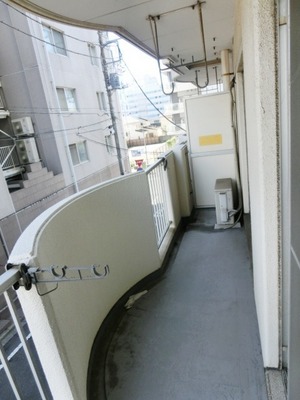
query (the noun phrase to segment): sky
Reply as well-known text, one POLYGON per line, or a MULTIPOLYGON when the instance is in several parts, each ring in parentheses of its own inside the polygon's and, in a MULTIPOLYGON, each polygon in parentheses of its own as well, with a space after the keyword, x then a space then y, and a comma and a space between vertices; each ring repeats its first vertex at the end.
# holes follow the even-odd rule
POLYGON ((158 77, 158 70, 157 61, 152 57, 128 42, 123 39, 119 41, 120 48, 125 61, 130 70, 134 75, 137 79, 141 79, 145 75, 152 75, 158 77))

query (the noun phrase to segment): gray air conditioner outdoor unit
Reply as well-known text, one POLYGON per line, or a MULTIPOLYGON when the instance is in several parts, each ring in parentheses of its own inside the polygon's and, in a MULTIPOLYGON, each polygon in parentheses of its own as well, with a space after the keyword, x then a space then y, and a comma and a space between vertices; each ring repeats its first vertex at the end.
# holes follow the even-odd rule
POLYGON ((16 147, 21 164, 29 164, 37 162, 41 161, 40 160, 35 140, 34 138, 25 138, 27 139, 22 139, 16 140, 16 147))
POLYGON ((228 227, 234 224, 234 214, 235 214, 234 210, 233 187, 233 183, 230 177, 223 179, 217 179, 215 185, 215 198, 216 214, 217 224, 215 225, 215 229, 220 229, 228 227))
POLYGON ((32 122, 31 117, 22 117, 24 118, 15 119, 11 120, 14 133, 17 136, 30 136, 34 134, 34 130, 32 122))
POLYGON ((110 73, 109 80, 110 80, 110 84, 113 89, 120 89, 122 88, 121 85, 120 79, 118 74, 116 73, 110 73))

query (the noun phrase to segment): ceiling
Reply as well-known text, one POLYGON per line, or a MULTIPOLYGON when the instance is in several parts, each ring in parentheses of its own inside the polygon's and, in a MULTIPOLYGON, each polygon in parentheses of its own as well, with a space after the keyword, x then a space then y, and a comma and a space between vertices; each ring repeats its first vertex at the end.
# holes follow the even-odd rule
POLYGON ((111 30, 128 39, 150 54, 156 54, 154 39, 149 20, 149 16, 155 17, 152 21, 153 30, 156 22, 159 51, 159 56, 170 61, 179 72, 184 73, 195 67, 203 67, 203 60, 206 59, 212 65, 219 59, 221 49, 232 49, 234 4, 234 0, 207 0, 202 2, 195 0, 50 0, 10 0, 10 2, 20 5, 28 10, 46 17, 73 24, 96 29, 111 30), (200 8, 201 9, 205 42, 204 48, 201 30, 200 8))

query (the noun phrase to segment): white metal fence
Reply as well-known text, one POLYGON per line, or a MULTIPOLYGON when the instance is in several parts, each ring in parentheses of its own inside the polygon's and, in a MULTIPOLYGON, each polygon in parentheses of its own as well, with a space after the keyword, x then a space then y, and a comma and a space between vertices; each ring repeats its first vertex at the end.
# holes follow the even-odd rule
POLYGON ((151 201, 153 210, 153 215, 156 231, 157 244, 159 248, 165 236, 169 229, 170 223, 168 212, 167 201, 167 191, 166 184, 167 186, 166 168, 167 164, 165 158, 161 158, 154 164, 146 170, 147 176, 148 174, 148 179, 151 197, 151 201))
POLYGON ((19 339, 13 347, 13 350, 9 345, 6 335, 0 335, 0 377, 1 382, 0 389, 0 398, 10 398, 13 393, 16 400, 23 400, 26 398, 32 398, 33 394, 32 389, 32 376, 36 385, 33 389, 35 399, 47 400, 51 397, 50 393, 47 394, 48 389, 45 389, 45 383, 42 384, 41 373, 38 373, 37 360, 34 356, 29 341, 31 335, 25 332, 25 325, 20 316, 20 312, 15 305, 14 297, 14 293, 11 289, 13 285, 17 283, 21 277, 20 271, 16 268, 13 268, 0 275, 0 295, 4 295, 7 307, 7 312, 9 311, 11 318, 10 335, 12 339, 18 337, 19 339), (21 347, 24 353, 24 357, 18 360, 17 365, 13 365, 13 357, 21 347), (29 383, 23 375, 26 370, 26 378, 29 369, 31 372, 29 383), (5 380, 1 375, 5 372, 7 379, 5 380), (31 386, 29 395, 28 386, 31 386))
POLYGON ((10 145, 12 146, 8 146, 0 147, 0 163, 3 170, 11 168, 14 168, 20 165, 16 151, 16 145, 10 145))

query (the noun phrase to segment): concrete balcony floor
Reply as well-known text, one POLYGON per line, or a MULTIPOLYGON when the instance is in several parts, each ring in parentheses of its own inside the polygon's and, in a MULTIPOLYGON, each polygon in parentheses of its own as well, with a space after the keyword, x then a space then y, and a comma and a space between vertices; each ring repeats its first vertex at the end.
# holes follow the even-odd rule
POLYGON ((250 256, 244 228, 221 231, 213 231, 215 216, 214 210, 198 210, 195 223, 188 225, 179 246, 171 258, 167 272, 157 284, 134 304, 123 317, 110 345, 105 372, 107 400, 226 400, 267 400, 267 395, 254 299, 250 256))

